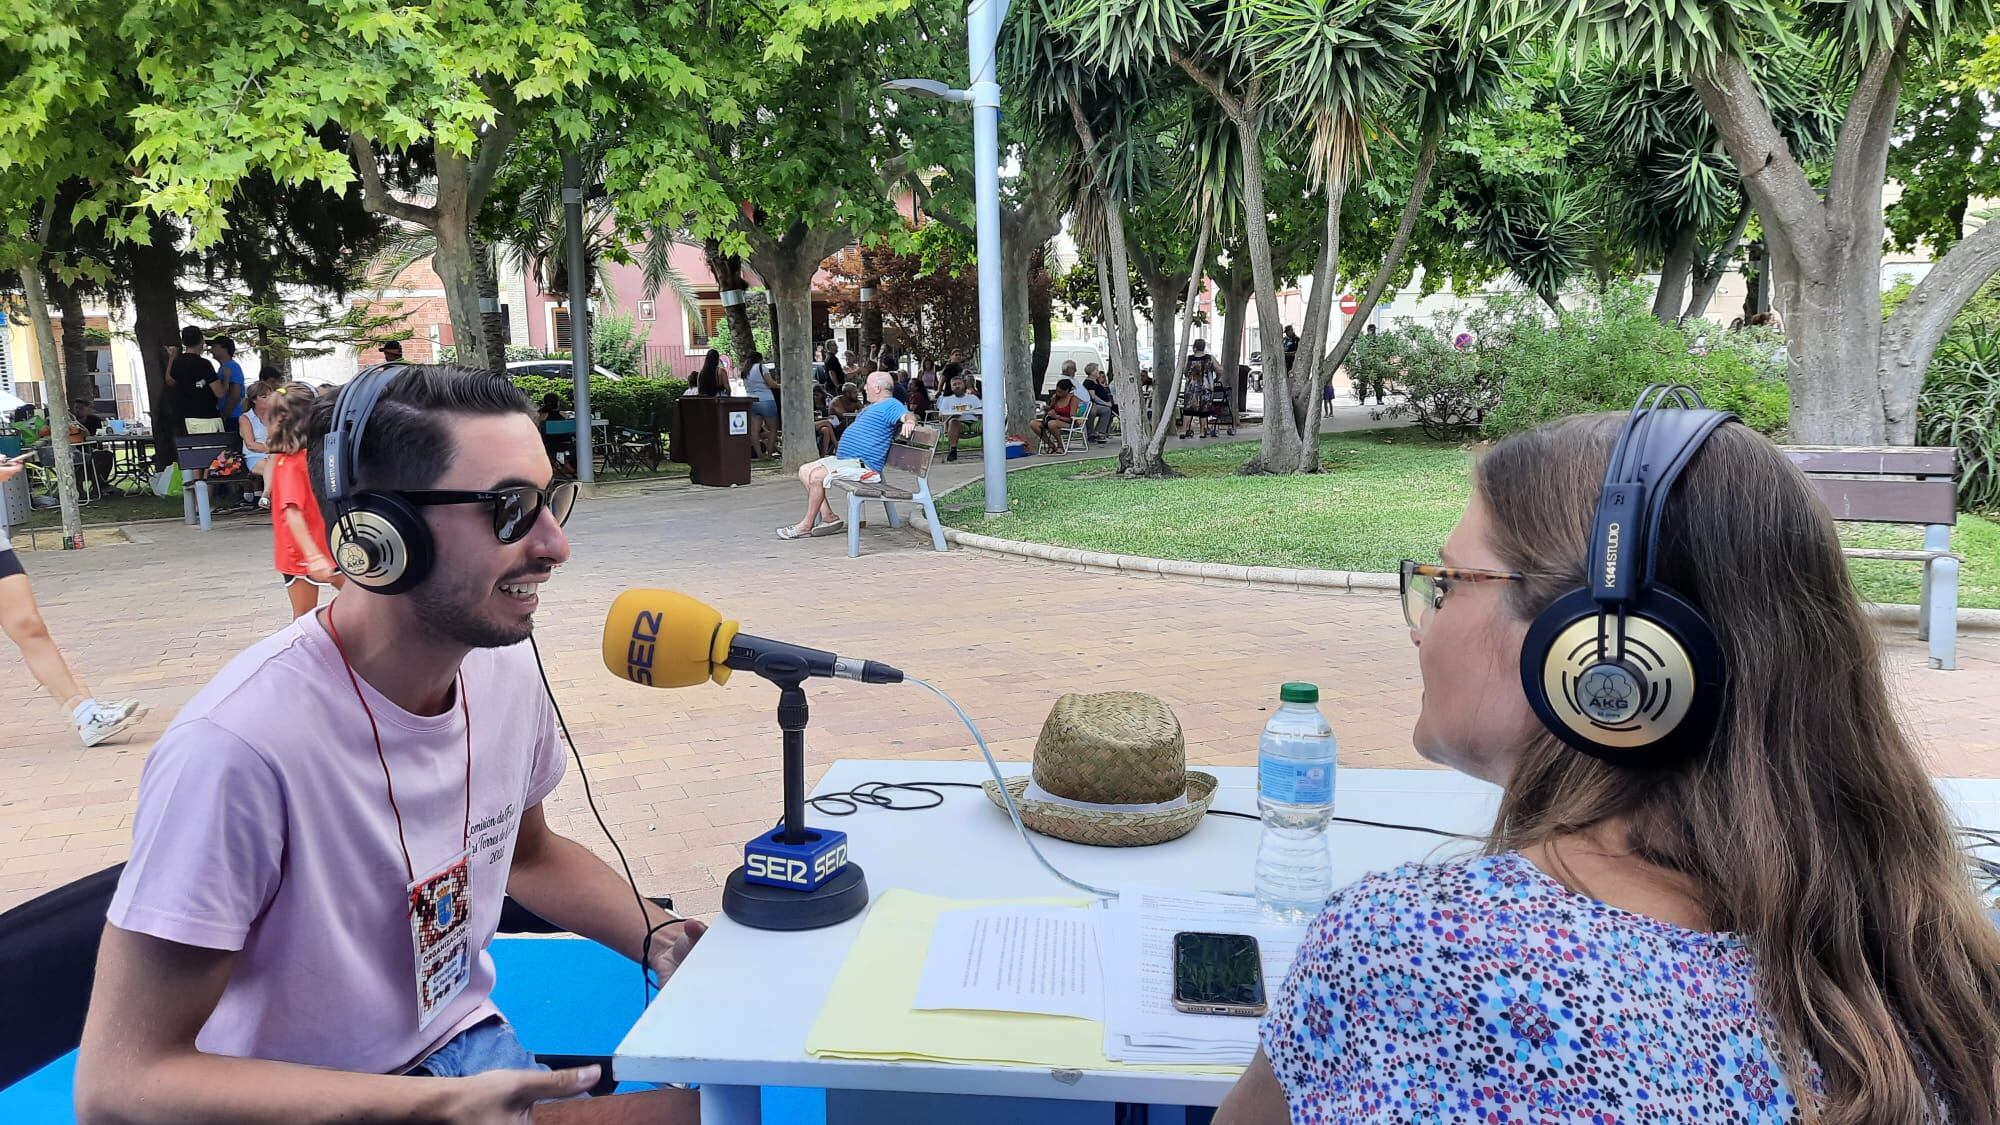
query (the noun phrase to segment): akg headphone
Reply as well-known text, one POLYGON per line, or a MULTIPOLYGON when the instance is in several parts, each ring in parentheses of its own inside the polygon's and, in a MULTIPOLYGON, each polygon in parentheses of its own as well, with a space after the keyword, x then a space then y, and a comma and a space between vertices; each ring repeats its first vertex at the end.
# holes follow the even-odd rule
POLYGON ((337 513, 328 540, 335 566, 352 582, 380 594, 400 594, 421 582, 431 570, 435 555, 429 527, 416 508, 394 493, 357 489, 358 461, 372 410, 389 383, 404 370, 401 364, 382 364, 367 369, 339 393, 335 401, 333 419, 323 445, 321 466, 326 495, 337 513))
POLYGON ((1704 408, 1698 395, 1686 386, 1652 385, 1640 395, 1614 443, 1596 511, 1590 543, 1588 585, 1562 595, 1536 617, 1528 630, 1521 655, 1521 679, 1532 709, 1548 729, 1573 748, 1615 766, 1664 766, 1701 750, 1718 720, 1725 692, 1725 658, 1711 624, 1688 600, 1655 580, 1662 523, 1676 479, 1709 435, 1735 415, 1704 408))

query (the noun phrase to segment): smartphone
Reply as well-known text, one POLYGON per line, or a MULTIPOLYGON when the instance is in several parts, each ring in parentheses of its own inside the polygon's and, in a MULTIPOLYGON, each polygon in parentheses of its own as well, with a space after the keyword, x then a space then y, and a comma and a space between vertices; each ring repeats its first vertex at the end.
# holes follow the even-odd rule
POLYGON ((1254 1017, 1264 1015, 1267 1005, 1260 950, 1255 938, 1250 935, 1194 932, 1183 932, 1175 934, 1173 965, 1173 1004, 1176 1009, 1188 1013, 1254 1017))

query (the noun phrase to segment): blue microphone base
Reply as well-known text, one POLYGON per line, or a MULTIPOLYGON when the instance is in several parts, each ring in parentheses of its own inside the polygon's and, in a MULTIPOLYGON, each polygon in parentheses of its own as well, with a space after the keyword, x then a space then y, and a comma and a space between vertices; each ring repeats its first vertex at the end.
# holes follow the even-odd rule
POLYGON ((836 925, 857 915, 868 905, 869 893, 862 869, 851 861, 811 890, 798 890, 750 881, 744 867, 736 868, 728 877, 724 888, 723 911, 731 920, 751 928, 779 931, 800 931, 836 925))

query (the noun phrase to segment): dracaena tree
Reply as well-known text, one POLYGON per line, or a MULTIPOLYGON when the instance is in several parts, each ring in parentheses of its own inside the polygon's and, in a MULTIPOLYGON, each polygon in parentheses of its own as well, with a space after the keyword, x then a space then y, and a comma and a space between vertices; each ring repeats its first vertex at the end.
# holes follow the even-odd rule
POLYGON ((1698 4, 1669 0, 1442 0, 1462 33, 1556 43, 1577 61, 1603 60, 1675 76, 1689 84, 1709 116, 1758 216, 1770 259, 1773 299, 1783 319, 1788 350, 1792 435, 1800 441, 1863 445, 1910 442, 1915 438, 1916 400, 1926 370, 1955 313, 2000 267, 2000 224, 1986 224, 1946 251, 1893 317, 1882 318, 1881 279, 1887 162, 1898 131, 1903 74, 1914 48, 1942 43, 1959 30, 1993 26, 1994 12, 1989 0, 1737 0, 1698 4), (1788 140, 1771 98, 1757 81, 1757 58, 1778 51, 1819 51, 1854 77, 1823 178, 1788 140))

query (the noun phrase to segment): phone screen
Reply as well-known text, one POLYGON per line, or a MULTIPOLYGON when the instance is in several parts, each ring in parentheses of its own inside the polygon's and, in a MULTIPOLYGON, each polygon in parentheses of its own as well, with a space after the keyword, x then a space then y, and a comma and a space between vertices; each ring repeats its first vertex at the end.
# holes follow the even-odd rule
POLYGON ((1250 935, 1184 932, 1176 934, 1174 945, 1174 978, 1175 998, 1182 1003, 1192 1005, 1264 1006, 1265 996, 1260 952, 1256 940, 1250 935))

